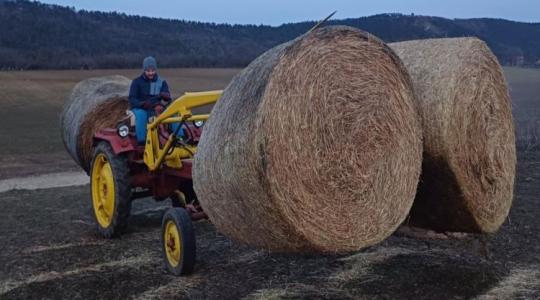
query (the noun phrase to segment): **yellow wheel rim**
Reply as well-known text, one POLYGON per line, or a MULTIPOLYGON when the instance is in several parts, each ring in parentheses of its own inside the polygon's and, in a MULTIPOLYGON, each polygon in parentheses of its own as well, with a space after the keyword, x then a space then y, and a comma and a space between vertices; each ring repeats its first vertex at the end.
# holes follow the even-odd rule
POLYGON ((115 190, 113 172, 110 164, 106 157, 102 152, 95 158, 91 176, 92 195, 93 207, 97 221, 101 227, 106 228, 111 225, 113 218, 115 206, 115 190))
POLYGON ((167 258, 170 265, 174 267, 178 266, 180 262, 181 258, 181 237, 179 233, 178 229, 175 223, 170 219, 166 224, 164 234, 164 246, 167 258))

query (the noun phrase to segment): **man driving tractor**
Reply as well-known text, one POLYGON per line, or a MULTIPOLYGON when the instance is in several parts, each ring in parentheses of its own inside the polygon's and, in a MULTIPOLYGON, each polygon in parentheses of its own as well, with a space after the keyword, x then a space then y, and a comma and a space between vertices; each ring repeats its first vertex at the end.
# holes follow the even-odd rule
MULTIPOLYGON (((148 118, 159 115, 171 101, 171 96, 167 82, 157 74, 157 63, 154 57, 150 56, 143 59, 143 73, 132 81, 129 93, 129 100, 130 110, 135 114, 135 125, 136 137, 138 145, 144 145, 146 139, 148 118)), ((177 124, 173 124, 171 129, 176 130, 177 124)), ((183 136, 182 130, 180 130, 178 136, 183 136)))

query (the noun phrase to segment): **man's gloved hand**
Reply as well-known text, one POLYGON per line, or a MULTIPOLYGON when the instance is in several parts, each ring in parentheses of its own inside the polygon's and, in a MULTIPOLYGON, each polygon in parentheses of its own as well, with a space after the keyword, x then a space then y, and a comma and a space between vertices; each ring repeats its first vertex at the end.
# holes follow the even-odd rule
POLYGON ((166 101, 170 101, 171 99, 170 93, 166 92, 161 92, 159 95, 162 100, 166 101))
POLYGON ((154 105, 153 104, 150 100, 146 100, 148 101, 145 101, 142 103, 142 107, 146 110, 152 109, 154 105))
POLYGON ((162 105, 158 104, 156 106, 155 104, 154 110, 156 114, 156 115, 160 115, 165 109, 166 108, 162 105))

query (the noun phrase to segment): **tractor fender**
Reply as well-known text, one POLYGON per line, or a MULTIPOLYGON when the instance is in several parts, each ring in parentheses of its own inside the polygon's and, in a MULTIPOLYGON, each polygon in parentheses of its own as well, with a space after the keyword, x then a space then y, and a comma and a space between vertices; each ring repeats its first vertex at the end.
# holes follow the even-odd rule
POLYGON ((94 146, 100 141, 106 141, 110 144, 113 151, 115 155, 122 153, 133 151, 135 150, 135 148, 129 137, 123 138, 118 135, 116 130, 112 129, 104 129, 97 131, 94 135, 93 140, 94 146))

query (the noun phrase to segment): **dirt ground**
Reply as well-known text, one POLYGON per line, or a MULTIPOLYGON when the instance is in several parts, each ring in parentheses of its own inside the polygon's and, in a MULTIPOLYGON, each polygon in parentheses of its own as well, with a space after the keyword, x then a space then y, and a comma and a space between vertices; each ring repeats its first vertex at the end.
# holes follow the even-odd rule
MULTIPOLYGON (((175 277, 163 272, 160 239, 160 224, 162 216, 169 203, 156 203, 146 198, 134 203, 129 232, 120 239, 106 240, 96 235, 92 218, 88 186, 45 189, 31 191, 21 190, 0 193, 0 299, 153 299, 467 299, 540 299, 540 151, 519 152, 515 199, 509 218, 499 232, 489 236, 434 233, 403 227, 381 244, 358 252, 339 256, 273 254, 237 244, 217 232, 208 221, 195 223, 198 251, 195 273, 187 277, 175 277)), ((139 70, 98 71, 0 72, 0 103, 4 109, 0 110, 0 137, 5 141, 0 148, 0 179, 61 171, 78 170, 65 151, 60 138, 58 118, 64 98, 76 82, 91 76, 120 73, 134 78, 139 70)), ((505 68, 513 99, 514 118, 519 119, 540 109, 540 71, 505 68)), ((171 83, 175 96, 187 90, 222 89, 239 70, 189 69, 185 70, 161 70, 171 83)))
POLYGON ((499 232, 488 237, 460 234, 439 234, 432 232, 421 232, 405 227, 381 244, 359 252, 340 256, 273 254, 239 245, 218 233, 208 221, 202 221, 195 224, 197 238, 198 259, 194 275, 178 278, 163 272, 160 242, 160 225, 161 217, 168 203, 155 203, 148 199, 138 200, 134 206, 129 233, 118 239, 106 240, 97 236, 91 217, 89 186, 31 191, 13 191, 0 194, 0 299, 58 298, 71 299, 153 298, 228 299, 235 298, 262 299, 540 299, 540 200, 540 153, 520 153, 515 202, 510 217, 499 232))

